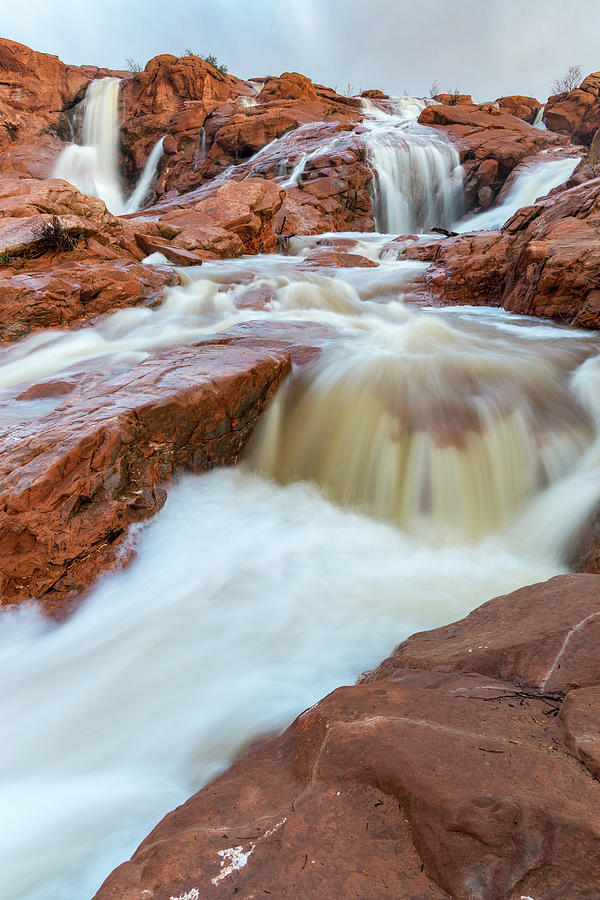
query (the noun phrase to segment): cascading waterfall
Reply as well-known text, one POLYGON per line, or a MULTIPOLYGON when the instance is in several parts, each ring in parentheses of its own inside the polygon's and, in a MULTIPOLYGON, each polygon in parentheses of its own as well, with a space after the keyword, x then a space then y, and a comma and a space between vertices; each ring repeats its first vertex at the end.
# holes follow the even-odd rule
MULTIPOLYGON (((181 272, 182 285, 169 290, 161 306, 118 310, 92 327, 62 332, 46 330, 0 349, 0 429, 59 415, 63 397, 27 402, 25 389, 43 378, 126 372, 163 347, 195 342, 240 324, 318 323, 320 358, 290 375, 262 420, 242 466, 179 479, 159 516, 135 533, 138 557, 126 570, 103 577, 78 613, 61 626, 46 622, 32 606, 0 613, 0 720, 10 724, 9 738, 0 743, 0 895, 14 900, 66 900, 91 896, 111 869, 130 854, 159 818, 226 766, 256 734, 283 728, 298 712, 382 659, 406 634, 455 620, 489 598, 564 571, 586 520, 600 502, 600 343, 598 336, 486 308, 419 309, 403 301, 423 263, 399 261, 395 243, 383 234, 295 237, 288 255, 213 261, 181 272), (379 264, 375 267, 309 271, 302 259, 319 243, 336 239, 379 264), (247 305, 247 291, 266 298, 256 309, 247 305)), ((370 106, 365 139, 377 175, 377 223, 380 231, 407 232, 448 225, 461 214, 462 176, 455 150, 434 132, 414 124, 420 101, 403 100, 389 113, 370 106)), ((68 148, 61 163, 92 192, 126 205, 141 203, 161 155, 156 146, 133 196, 125 202, 117 185, 117 79, 107 79, 90 85, 82 146, 68 148)), ((315 147, 307 144, 305 157, 290 156, 299 177, 315 147)), ((249 163, 248 172, 270 162, 271 146, 249 163)), ((283 137, 278 145, 287 160, 290 147, 283 137)))
POLYGON ((137 185, 129 198, 124 197, 120 184, 118 158, 119 136, 118 116, 119 78, 103 78, 90 83, 86 94, 82 145, 74 144, 65 148, 56 163, 53 176, 68 181, 84 193, 98 197, 104 201, 109 211, 116 215, 136 212, 143 204, 153 183, 162 151, 164 136, 153 147, 137 185))
POLYGON ((463 173, 457 149, 436 131, 416 124, 415 119, 425 106, 424 102, 405 98, 394 106, 394 113, 384 112, 368 100, 363 100, 365 115, 364 124, 368 130, 364 138, 370 160, 376 172, 373 184, 373 209, 376 228, 378 232, 401 234, 425 232, 434 227, 449 228, 463 213, 463 173))
POLYGON ((544 122, 543 123, 543 118, 545 111, 545 104, 538 109, 533 122, 533 127, 537 128, 540 130, 548 130, 544 122))
POLYGON ((453 230, 462 233, 478 230, 491 230, 501 228, 520 208, 534 204, 537 199, 545 196, 551 191, 568 181, 580 161, 580 157, 563 157, 537 161, 533 163, 525 163, 521 169, 516 172, 514 180, 501 203, 486 211, 475 215, 453 225, 453 230))

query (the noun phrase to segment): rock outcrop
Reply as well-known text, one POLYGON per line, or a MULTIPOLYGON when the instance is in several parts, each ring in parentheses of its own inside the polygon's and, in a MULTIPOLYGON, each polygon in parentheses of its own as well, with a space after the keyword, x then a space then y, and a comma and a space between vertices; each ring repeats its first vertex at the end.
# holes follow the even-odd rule
POLYGON ((568 145, 569 139, 563 135, 537 129, 506 111, 489 104, 476 105, 465 103, 457 105, 434 105, 426 107, 419 118, 419 123, 442 129, 458 148, 465 173, 465 197, 467 210, 481 204, 478 200, 478 194, 484 188, 490 188, 491 194, 483 205, 487 208, 497 196, 510 174, 519 163, 547 148, 568 145))
POLYGON ((496 101, 501 110, 508 113, 533 125, 537 115, 542 108, 542 104, 535 98, 519 95, 513 95, 500 98, 496 101))
POLYGON ((550 129, 567 134, 572 138, 574 142, 589 146, 600 125, 600 71, 587 76, 582 83, 579 88, 549 98, 544 113, 544 121, 550 129))
POLYGON ((15 172, 36 177, 44 177, 49 174, 63 142, 72 140, 72 127, 70 115, 77 103, 83 99, 86 88, 93 79, 117 73, 91 66, 78 67, 65 65, 55 56, 37 52, 21 44, 2 38, 0 42, 0 118, 3 127, 0 131, 0 173, 15 172))
POLYGON ((426 287, 445 303, 496 305, 516 313, 550 318, 579 327, 597 328, 600 324, 600 292, 598 288, 600 276, 600 178, 555 193, 531 206, 520 209, 498 232, 477 232, 406 248, 409 257, 432 262, 432 267, 422 276, 426 287))
POLYGON ((0 605, 17 603, 35 597, 54 615, 64 616, 100 572, 114 564, 122 553, 130 525, 157 512, 166 496, 163 484, 182 468, 197 471, 237 461, 257 419, 290 367, 290 344, 302 345, 298 339, 255 342, 225 335, 214 341, 165 351, 124 372, 112 375, 110 366, 34 384, 10 403, 16 413, 20 402, 48 400, 50 411, 43 407, 40 418, 25 410, 22 423, 13 422, 0 433, 0 605))
POLYGON ((509 900, 594 897, 600 876, 598 715, 600 601, 598 576, 561 576, 489 602, 458 623, 408 638, 380 667, 353 687, 342 687, 301 715, 281 737, 270 740, 247 753, 232 768, 162 820, 129 861, 116 869, 97 894, 95 900, 166 900, 173 897, 210 897, 224 890, 250 897, 271 893, 278 896, 326 898, 358 896, 367 900, 385 897, 509 900))

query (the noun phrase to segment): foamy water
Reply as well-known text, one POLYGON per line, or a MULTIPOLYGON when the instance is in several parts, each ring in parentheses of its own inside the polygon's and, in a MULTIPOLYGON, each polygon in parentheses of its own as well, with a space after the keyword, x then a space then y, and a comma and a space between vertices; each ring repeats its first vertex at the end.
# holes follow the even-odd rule
MULTIPOLYGON (((181 274, 186 284, 169 290, 160 307, 119 310, 90 329, 44 332, 0 350, 0 426, 60 413, 60 400, 19 402, 19 393, 43 377, 127 370, 161 348, 194 341, 244 322, 318 322, 328 326, 319 361, 291 375, 264 417, 242 467, 180 478, 160 515, 135 533, 139 555, 127 570, 104 577, 75 616, 60 627, 41 620, 33 606, 0 614, 0 715, 9 732, 0 747, 0 897, 12 900, 82 900, 91 896, 114 866, 126 859, 160 818, 233 760, 255 735, 283 728, 304 708, 379 662, 411 632, 453 621, 492 597, 563 571, 581 528, 600 499, 598 336, 483 308, 418 309, 405 302, 423 264, 397 261, 392 235, 344 235, 380 267, 311 272, 302 268, 303 259, 323 237, 294 238, 290 257, 257 257, 209 263, 181 274), (243 300, 249 286, 266 291, 269 298, 262 309, 248 309, 243 300)), ((377 178, 379 228, 392 232, 447 223, 460 214, 461 174, 454 147, 411 123, 424 104, 407 98, 387 113, 371 105, 363 134, 377 178)), ((116 186, 113 123, 118 86, 103 85, 105 105, 93 115, 104 123, 77 157, 86 178, 108 160, 108 186, 116 186)), ((310 144, 298 154, 287 136, 260 152, 248 166, 281 165, 281 179, 299 180, 318 155, 310 144)), ((528 177, 513 205, 546 186, 528 177)), ((207 151, 200 134, 199 161, 207 151)))
POLYGON ((421 264, 391 261, 385 235, 355 236, 360 252, 380 260, 380 268, 311 272, 300 267, 318 238, 295 239, 293 257, 261 257, 210 263, 186 273, 186 285, 170 290, 159 309, 119 310, 94 328, 38 334, 2 351, 0 421, 52 412, 11 398, 41 377, 70 372, 131 367, 162 346, 191 341, 239 322, 318 321, 330 327, 320 360, 290 376, 261 423, 243 468, 181 478, 160 515, 138 533, 139 555, 125 572, 104 577, 80 611, 63 626, 48 625, 29 607, 0 616, 0 718, 10 724, 9 739, 0 746, 0 790, 4 814, 0 827, 0 896, 18 900, 73 900, 90 896, 114 866, 126 858, 161 817, 229 763, 254 735, 282 728, 304 708, 377 663, 407 634, 454 620, 491 597, 564 571, 568 551, 600 494, 597 441, 598 340, 595 335, 485 309, 418 310, 404 302, 421 264), (239 306, 249 285, 267 287, 273 295, 262 310, 239 306))
POLYGON ((110 870, 128 856, 162 815, 182 801, 214 773, 228 764, 254 735, 280 728, 334 687, 353 682, 361 670, 375 665, 408 633, 456 619, 489 597, 553 575, 561 565, 535 562, 497 542, 442 551, 414 541, 395 528, 332 505, 313 488, 296 484, 281 488, 246 471, 227 470, 184 479, 171 492, 164 511, 142 532, 138 560, 127 571, 105 578, 79 613, 63 626, 48 626, 29 609, 4 616, 0 633, 1 719, 10 726, 1 748, 0 896, 18 900, 73 900, 90 896, 110 870))

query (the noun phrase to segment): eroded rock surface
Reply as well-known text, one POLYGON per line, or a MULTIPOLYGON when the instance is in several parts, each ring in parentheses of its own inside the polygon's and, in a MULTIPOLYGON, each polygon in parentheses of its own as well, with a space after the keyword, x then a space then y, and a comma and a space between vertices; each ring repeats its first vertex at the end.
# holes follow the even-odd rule
POLYGON ((600 274, 600 178, 564 190, 560 190, 528 207, 521 208, 498 232, 476 232, 407 248, 406 255, 433 263, 423 277, 426 287, 444 303, 496 305, 516 313, 551 318, 573 326, 596 328, 600 325, 600 293, 598 289, 600 274))
POLYGON ((513 169, 526 158, 534 155, 547 148, 568 145, 569 139, 565 136, 537 129, 514 114, 490 104, 476 105, 466 103, 457 105, 435 105, 424 108, 419 119, 419 123, 442 129, 459 149, 465 173, 466 209, 477 205, 477 194, 483 188, 489 188, 492 193, 492 199, 496 197, 513 169))
POLYGON ((544 113, 544 121, 550 129, 570 135, 576 143, 582 143, 589 146, 600 125, 600 71, 587 76, 578 88, 549 98, 544 113))

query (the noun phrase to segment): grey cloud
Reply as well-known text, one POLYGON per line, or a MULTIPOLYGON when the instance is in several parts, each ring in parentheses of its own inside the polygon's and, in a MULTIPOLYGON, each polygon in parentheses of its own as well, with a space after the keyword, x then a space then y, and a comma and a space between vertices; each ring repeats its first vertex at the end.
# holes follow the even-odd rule
POLYGON ((182 53, 185 48, 213 52, 241 77, 298 70, 318 81, 344 88, 349 81, 355 88, 379 87, 389 92, 423 95, 435 78, 443 89, 461 88, 481 100, 512 93, 524 93, 546 98, 555 76, 563 73, 572 64, 580 64, 585 73, 600 69, 600 49, 596 46, 600 23, 600 5, 583 0, 505 0, 502 4, 483 0, 297 0, 150 0, 141 3, 115 0, 64 0, 60 5, 41 0, 28 0, 27 4, 15 4, 3 14, 4 35, 77 64, 92 63, 121 68, 127 55, 142 62, 161 52, 182 53))

